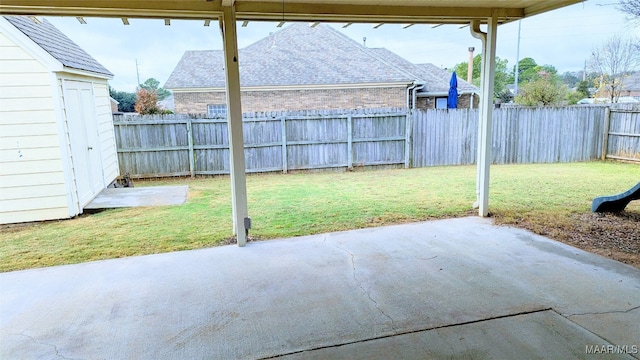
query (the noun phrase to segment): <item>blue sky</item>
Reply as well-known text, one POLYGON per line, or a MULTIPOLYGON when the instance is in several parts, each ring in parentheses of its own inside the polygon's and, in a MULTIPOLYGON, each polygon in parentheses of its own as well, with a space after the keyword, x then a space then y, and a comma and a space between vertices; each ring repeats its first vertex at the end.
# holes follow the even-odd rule
MULTIPOLYGON (((222 49, 222 42, 216 21, 206 28, 201 21, 185 21, 173 20, 170 26, 164 26, 164 20, 130 19, 130 25, 126 26, 119 19, 86 18, 88 24, 81 24, 74 18, 46 18, 116 75, 110 85, 120 91, 134 91, 137 83, 136 58, 141 82, 150 77, 157 78, 163 85, 185 50, 222 49)), ((540 64, 554 65, 560 72, 581 70, 592 50, 614 35, 640 37, 640 26, 626 20, 624 14, 616 10, 613 0, 595 0, 582 3, 522 20, 521 29, 520 58, 532 57, 540 64)), ((415 25, 406 29, 396 24, 386 24, 375 30, 371 24, 354 24, 344 30, 340 24, 333 24, 337 29, 360 43, 365 36, 367 47, 384 47, 415 63, 430 63, 447 68, 467 60, 469 46, 475 46, 477 55, 481 43, 470 35, 468 27, 460 29, 457 25, 446 25, 434 28, 430 25, 415 25)), ((508 60, 509 68, 516 63, 518 31, 518 21, 498 27, 497 56, 508 60)), ((277 23, 250 22, 247 27, 238 26, 238 41, 241 48, 246 46, 278 30, 277 23)))

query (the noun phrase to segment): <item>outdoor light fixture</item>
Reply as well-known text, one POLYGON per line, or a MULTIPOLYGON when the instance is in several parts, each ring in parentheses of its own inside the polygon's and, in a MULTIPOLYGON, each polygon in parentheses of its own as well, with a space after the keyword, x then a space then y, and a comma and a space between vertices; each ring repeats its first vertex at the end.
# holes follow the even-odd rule
POLYGON ((170 19, 166 18, 168 19, 164 19, 164 23, 166 26, 170 26, 170 19))
POLYGON ((124 18, 125 17, 121 18, 121 19, 123 23, 123 25, 130 25, 128 18, 124 18))
POLYGON ((80 17, 76 17, 76 18, 79 22, 81 24, 87 24, 86 20, 82 17, 78 16, 80 17))
POLYGON ((204 26, 206 26, 206 27, 210 26, 210 24, 211 20, 207 19, 205 20, 204 21, 204 26))

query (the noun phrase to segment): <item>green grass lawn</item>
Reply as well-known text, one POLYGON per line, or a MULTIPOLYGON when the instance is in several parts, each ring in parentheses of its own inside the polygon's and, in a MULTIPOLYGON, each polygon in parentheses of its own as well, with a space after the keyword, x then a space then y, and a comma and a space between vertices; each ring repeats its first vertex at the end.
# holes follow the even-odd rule
MULTIPOLYGON (((475 199, 475 166, 459 166, 349 172, 251 175, 247 180, 249 212, 254 224, 249 236, 261 239, 280 238, 430 219, 475 214, 470 208, 475 199)), ((0 242, 0 271, 7 271, 129 256, 208 247, 226 243, 232 234, 230 183, 228 176, 135 182, 135 186, 174 185, 187 184, 190 188, 188 202, 181 206, 152 207, 109 210, 68 220, 2 227, 0 242)), ((613 162, 491 166, 490 211, 507 222, 536 218, 550 221, 575 213, 588 212, 594 196, 623 192, 640 181, 640 166, 613 162)), ((640 211, 640 206, 632 205, 632 211, 640 211)))

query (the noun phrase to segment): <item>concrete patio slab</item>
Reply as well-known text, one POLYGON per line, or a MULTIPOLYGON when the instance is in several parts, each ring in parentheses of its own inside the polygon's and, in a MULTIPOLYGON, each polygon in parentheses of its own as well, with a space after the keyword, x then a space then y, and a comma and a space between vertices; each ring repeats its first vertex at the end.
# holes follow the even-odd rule
POLYGON ((176 205, 184 204, 187 200, 188 186, 160 186, 133 188, 108 188, 104 190, 83 209, 95 210, 102 209, 128 207, 151 206, 176 205))
POLYGON ((593 345, 609 344, 602 339, 551 310, 505 317, 411 333, 296 353, 280 357, 284 359, 321 359, 325 360, 336 359, 389 359, 388 354, 393 354, 392 358, 397 360, 406 359, 476 359, 480 358, 499 359, 544 358, 563 359, 576 359, 588 357, 587 351, 594 351, 593 345))
POLYGON ((490 220, 472 217, 359 230, 248 244, 244 249, 232 246, 112 260, 0 274, 0 358, 29 358, 186 359, 250 359, 286 356, 344 358, 426 358, 430 357, 511 358, 515 352, 518 358, 595 358, 587 352, 587 346, 610 346, 619 353, 605 355, 611 358, 637 357, 640 334, 640 270, 515 228, 493 226, 490 220))

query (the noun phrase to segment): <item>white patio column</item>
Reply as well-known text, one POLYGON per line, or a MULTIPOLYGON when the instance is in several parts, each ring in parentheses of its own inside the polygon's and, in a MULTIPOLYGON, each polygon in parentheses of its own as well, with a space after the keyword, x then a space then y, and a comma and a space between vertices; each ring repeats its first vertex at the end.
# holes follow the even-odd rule
POLYGON ((245 224, 244 219, 248 217, 248 211, 246 187, 246 179, 241 100, 238 54, 235 12, 235 7, 232 3, 230 6, 223 6, 223 15, 221 19, 221 27, 223 39, 225 62, 226 88, 226 99, 230 154, 230 169, 234 234, 237 235, 237 245, 243 247, 246 243, 245 224))
MULTIPOLYGON (((479 215, 483 217, 488 216, 489 189, 490 179, 490 167, 492 156, 491 152, 492 146, 492 122, 495 67, 496 39, 497 35, 497 18, 495 15, 487 19, 487 31, 486 36, 479 37, 483 40, 483 51, 481 75, 481 95, 479 127, 477 177, 477 182, 479 215)), ((474 30, 472 25, 472 35, 474 30)))

